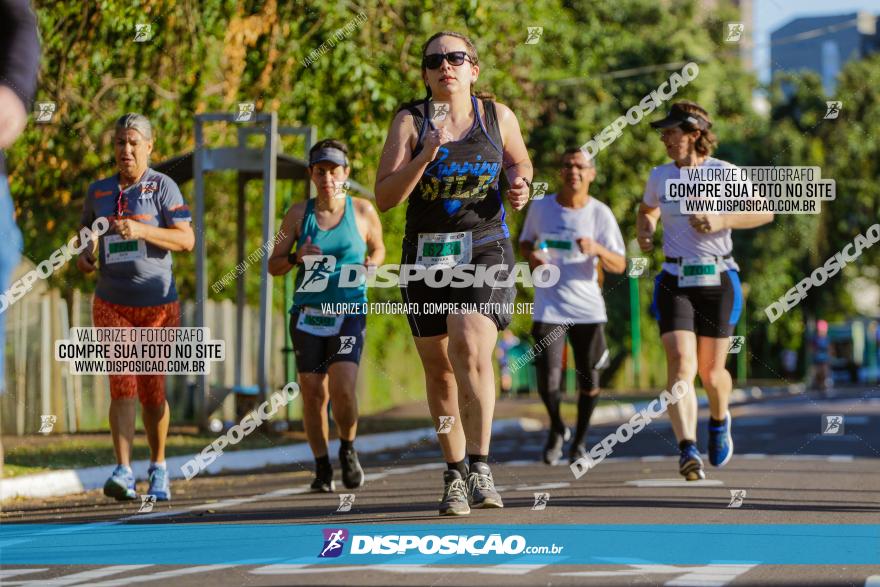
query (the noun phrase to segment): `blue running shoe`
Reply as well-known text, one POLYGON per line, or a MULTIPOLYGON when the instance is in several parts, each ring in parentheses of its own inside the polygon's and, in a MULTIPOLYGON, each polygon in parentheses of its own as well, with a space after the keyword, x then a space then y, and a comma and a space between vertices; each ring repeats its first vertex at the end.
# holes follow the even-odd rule
POLYGON ((166 468, 156 467, 151 466, 148 470, 149 484, 148 494, 156 496, 156 501, 169 501, 171 498, 170 484, 166 468))
POLYGON ((119 501, 136 500, 137 496, 135 489, 135 480, 131 468, 121 465, 117 465, 110 477, 104 484, 103 491, 106 496, 114 498, 119 501))
POLYGON ((700 480, 705 478, 705 474, 703 470, 703 463, 698 450, 696 446, 692 444, 681 451, 679 463, 680 474, 690 481, 700 480))
POLYGON ((722 467, 729 462, 733 455, 734 451, 734 447, 731 432, 731 416, 728 410, 725 415, 724 423, 719 426, 713 426, 710 420, 709 427, 709 442, 708 449, 710 462, 713 466, 722 467))

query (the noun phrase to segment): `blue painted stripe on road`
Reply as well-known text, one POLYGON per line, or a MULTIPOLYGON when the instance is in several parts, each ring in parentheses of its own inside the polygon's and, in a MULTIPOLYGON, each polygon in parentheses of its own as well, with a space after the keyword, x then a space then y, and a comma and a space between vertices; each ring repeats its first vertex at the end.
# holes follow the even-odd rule
POLYGON ((0 527, 1 564, 56 565, 82 564, 93 565, 142 564, 179 565, 237 564, 603 564, 612 559, 621 564, 669 564, 692 565, 723 564, 858 565, 880 565, 880 525, 531 525, 525 526, 478 524, 367 525, 215 524, 204 523, 100 525, 92 524, 6 524, 0 527), (455 554, 421 553, 415 544, 447 549, 443 540, 456 542, 455 554), (318 558, 330 541, 334 547, 329 551, 334 557, 318 558), (335 541, 324 538, 341 529, 335 541), (547 552, 531 551, 532 547, 547 547, 547 552), (675 544, 676 548, 659 548, 662 544, 675 544), (493 551, 502 544, 510 550, 493 551), (401 536, 412 536, 404 544, 401 536), (369 547, 378 542, 378 551, 369 547))

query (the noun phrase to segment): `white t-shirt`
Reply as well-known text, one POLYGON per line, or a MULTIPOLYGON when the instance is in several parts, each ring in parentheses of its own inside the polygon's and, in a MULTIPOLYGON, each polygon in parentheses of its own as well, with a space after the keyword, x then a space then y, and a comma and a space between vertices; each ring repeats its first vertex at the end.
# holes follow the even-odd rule
MULTIPOLYGON (((726 229, 710 234, 700 233, 689 224, 690 215, 680 213, 680 200, 671 200, 666 197, 666 180, 684 178, 680 175, 681 169, 671 162, 652 169, 644 192, 643 203, 652 208, 660 207, 663 226, 663 251, 665 256, 685 259, 711 256, 722 257, 732 253, 731 229, 726 229)), ((730 163, 716 158, 708 157, 700 166, 737 167, 730 163)), ((720 270, 740 270, 732 257, 718 262, 720 270)), ((678 264, 663 262, 663 269, 673 275, 678 275, 678 264)))
POLYGON ((612 251, 621 255, 625 254, 624 241, 613 213, 607 205, 591 197, 583 208, 567 208, 558 203, 554 193, 530 204, 519 241, 532 241, 537 249, 544 240, 552 263, 560 268, 560 280, 555 286, 548 288, 535 288, 533 320, 546 323, 561 324, 570 321, 574 323, 607 323, 606 309, 597 280, 596 266, 599 261, 598 256, 587 256, 581 253, 576 238, 590 238, 612 251))

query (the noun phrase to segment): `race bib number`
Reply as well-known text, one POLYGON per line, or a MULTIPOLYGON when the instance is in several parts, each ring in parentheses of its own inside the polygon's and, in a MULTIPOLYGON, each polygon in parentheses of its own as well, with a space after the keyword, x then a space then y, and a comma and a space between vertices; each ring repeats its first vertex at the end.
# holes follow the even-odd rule
POLYGON ((416 265, 420 265, 428 268, 438 266, 453 267, 462 264, 470 263, 472 256, 472 232, 459 232, 457 233, 420 233, 418 237, 418 250, 416 258, 416 265))
POLYGON ((297 323, 297 329, 312 335, 325 337, 338 335, 342 325, 345 316, 341 314, 326 314, 321 312, 320 309, 307 307, 301 310, 297 323))
POLYGON ((713 257, 707 258, 698 258, 682 260, 679 265, 679 270, 678 283, 679 287, 687 287, 720 286, 720 273, 718 265, 713 257))
POLYGON ((124 240, 120 235, 105 235, 104 242, 105 262, 109 264, 121 262, 127 262, 136 260, 146 258, 146 242, 142 239, 124 240))
POLYGON ((587 258, 581 251, 579 245, 568 235, 560 233, 541 233, 539 237, 539 248, 546 251, 552 260, 563 264, 583 261, 587 258))

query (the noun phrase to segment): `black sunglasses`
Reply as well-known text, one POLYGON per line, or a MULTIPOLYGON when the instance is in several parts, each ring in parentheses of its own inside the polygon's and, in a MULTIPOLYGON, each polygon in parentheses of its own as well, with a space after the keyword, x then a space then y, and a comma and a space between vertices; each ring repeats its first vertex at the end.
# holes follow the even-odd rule
POLYGON ((454 51, 447 53, 437 53, 425 55, 423 58, 423 63, 426 68, 432 70, 437 69, 441 66, 444 59, 448 61, 450 65, 455 66, 461 65, 466 61, 473 63, 465 51, 454 51))

